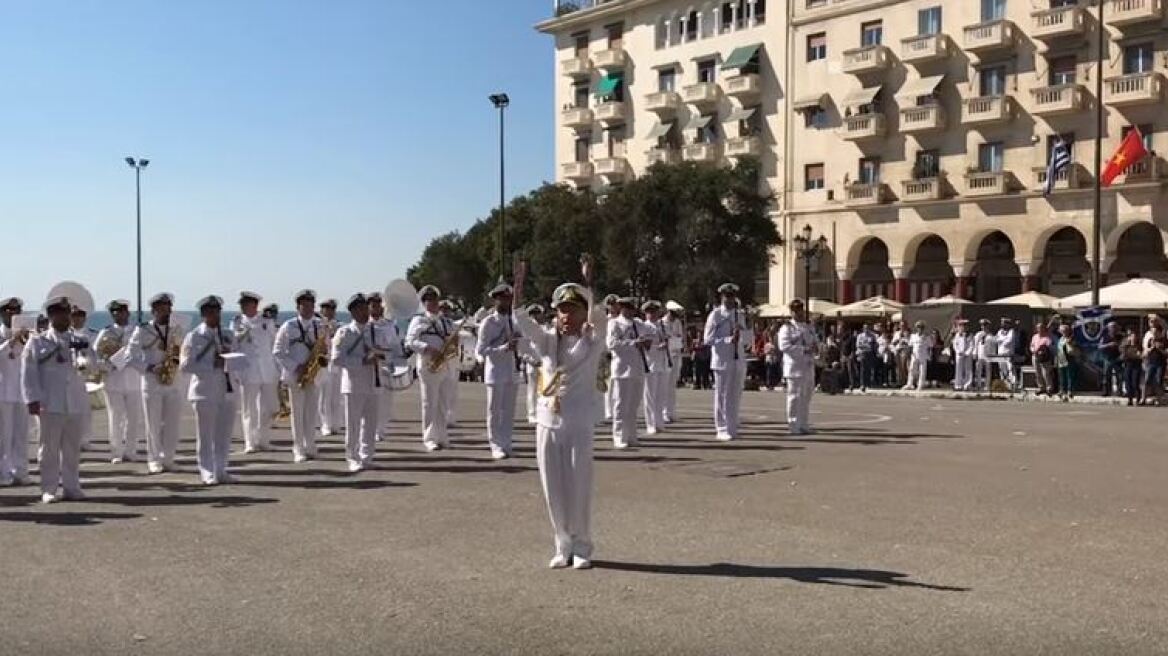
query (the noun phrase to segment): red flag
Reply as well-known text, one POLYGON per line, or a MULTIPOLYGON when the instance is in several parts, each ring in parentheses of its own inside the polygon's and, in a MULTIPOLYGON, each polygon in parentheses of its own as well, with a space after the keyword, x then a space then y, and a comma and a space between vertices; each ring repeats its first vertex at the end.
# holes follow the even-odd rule
POLYGON ((1101 175, 1101 185, 1105 187, 1110 185, 1115 178, 1149 154, 1144 145, 1143 137, 1137 128, 1132 128, 1125 137, 1116 152, 1108 161, 1101 175))

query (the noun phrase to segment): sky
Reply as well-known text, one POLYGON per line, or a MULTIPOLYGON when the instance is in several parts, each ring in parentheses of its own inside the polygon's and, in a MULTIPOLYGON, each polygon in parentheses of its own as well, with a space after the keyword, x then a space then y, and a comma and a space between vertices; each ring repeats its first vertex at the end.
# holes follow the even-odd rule
POLYGON ((169 290, 183 309, 210 292, 234 301, 241 288, 256 291, 269 301, 288 306, 295 291, 307 287, 337 298, 384 287, 414 263, 432 236, 467 228, 498 203, 498 115, 487 95, 505 90, 513 101, 507 112, 507 196, 520 195, 554 176, 552 87, 555 71, 551 40, 531 27, 551 12, 547 0, 197 0, 0 0, 0 270, 0 297, 15 295, 38 307, 54 282, 76 279, 91 291, 100 307, 116 296, 135 301, 135 180, 125 156, 147 157, 151 162, 142 175, 144 296, 169 290))

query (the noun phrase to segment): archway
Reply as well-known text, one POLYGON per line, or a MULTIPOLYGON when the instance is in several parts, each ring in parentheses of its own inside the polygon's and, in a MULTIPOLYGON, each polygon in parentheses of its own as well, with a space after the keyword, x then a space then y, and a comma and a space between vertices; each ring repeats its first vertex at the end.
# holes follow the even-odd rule
POLYGON ((1119 238, 1116 247, 1116 258, 1108 272, 1106 284, 1115 284, 1131 278, 1149 278, 1168 283, 1168 259, 1165 255, 1163 236, 1158 228, 1150 223, 1143 222, 1134 224, 1125 230, 1119 238))
POLYGON ((894 276, 889 264, 889 251, 887 246, 880 238, 870 238, 861 248, 858 259, 858 264, 852 278, 854 286, 854 294, 857 299, 863 299, 878 295, 890 297, 894 294, 894 276))
POLYGON ((1013 244, 1007 236, 1000 231, 995 231, 982 239, 978 247, 976 258, 971 274, 970 293, 971 299, 977 302, 988 302, 996 299, 1021 293, 1022 283, 1020 270, 1015 260, 1015 252, 1013 244))
POLYGON ((1087 258, 1087 240, 1077 228, 1065 227, 1052 234, 1045 244, 1039 269, 1034 274, 1038 283, 1038 291, 1058 297, 1073 295, 1090 289, 1091 265, 1087 258))
POLYGON ((915 303, 952 293, 955 282, 954 272, 949 262, 949 249, 945 241, 937 235, 930 235, 922 240, 911 257, 912 264, 906 276, 909 282, 908 302, 915 303))

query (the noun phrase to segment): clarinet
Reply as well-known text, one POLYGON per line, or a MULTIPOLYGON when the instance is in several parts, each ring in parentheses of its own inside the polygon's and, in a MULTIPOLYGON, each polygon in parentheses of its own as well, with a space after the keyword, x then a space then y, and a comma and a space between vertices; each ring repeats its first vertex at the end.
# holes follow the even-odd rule
MULTIPOLYGON (((519 357, 518 349, 517 348, 513 350, 513 357, 516 373, 522 373, 522 364, 519 357)), ((514 337, 515 329, 513 318, 513 309, 512 313, 508 313, 508 321, 510 333, 510 337, 514 337)))
POLYGON ((663 336, 663 341, 666 347, 665 350, 667 358, 667 362, 669 369, 674 368, 669 346, 669 336, 665 330, 666 321, 662 320, 659 323, 659 327, 663 336))
MULTIPOLYGON (((226 384, 226 388, 228 395, 234 392, 230 374, 226 370, 226 366, 225 369, 224 373, 226 384)), ((223 348, 224 338, 221 326, 217 326, 216 329, 219 339, 219 344, 221 349, 223 348)))
MULTIPOLYGON (((734 323, 733 330, 737 332, 739 324, 738 317, 738 308, 736 304, 733 313, 733 317, 734 323)), ((734 358, 736 361, 740 359, 740 344, 735 343, 734 346, 734 358)))
MULTIPOLYGON (((644 349, 638 345, 638 350, 641 356, 644 368, 646 374, 650 373, 650 366, 644 349)), ((635 339, 639 340, 639 333, 636 324, 636 319, 630 319, 633 330, 633 334, 635 339)))

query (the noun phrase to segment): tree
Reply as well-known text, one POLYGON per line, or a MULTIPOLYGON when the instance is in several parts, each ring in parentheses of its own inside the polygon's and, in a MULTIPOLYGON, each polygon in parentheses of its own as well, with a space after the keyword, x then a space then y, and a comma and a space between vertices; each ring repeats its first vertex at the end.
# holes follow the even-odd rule
POLYGON ((440 288, 444 295, 455 303, 464 311, 472 311, 480 306, 479 301, 485 294, 490 280, 488 270, 476 241, 454 231, 433 239, 425 249, 418 263, 407 271, 407 278, 417 289, 429 283, 440 288))

